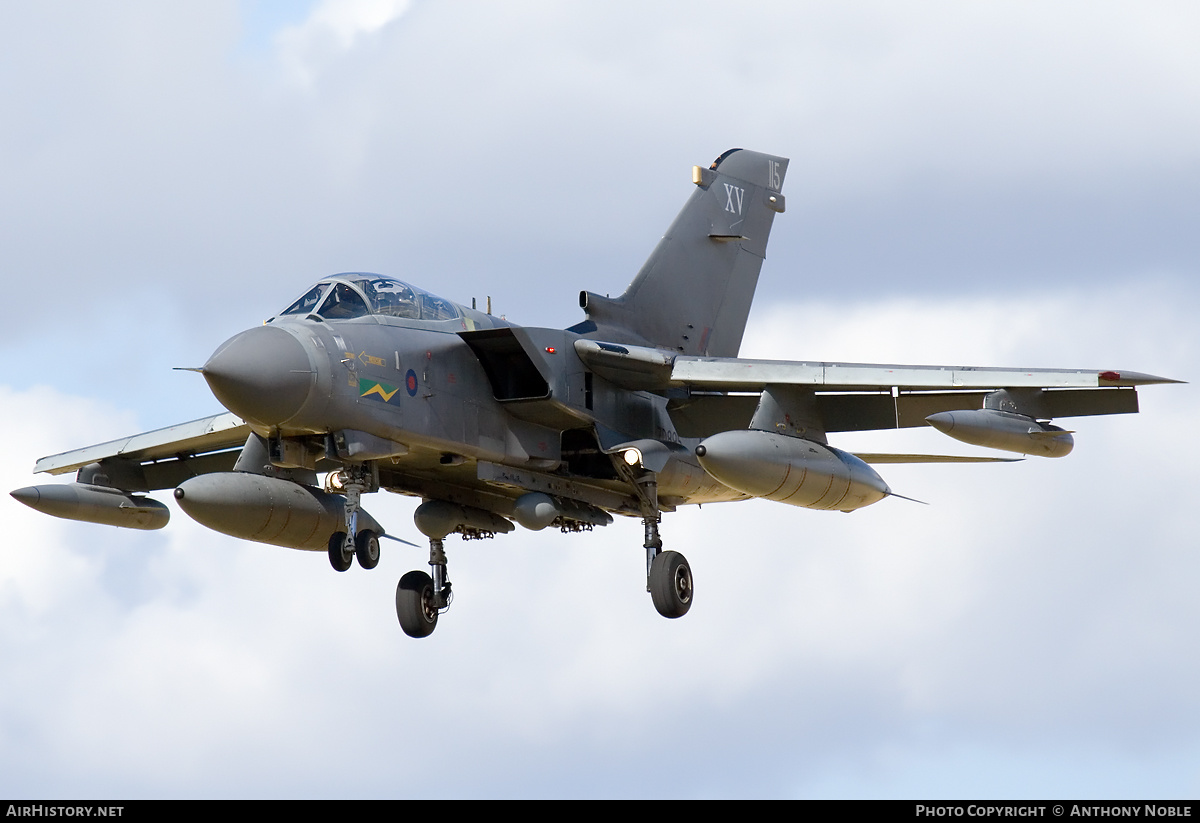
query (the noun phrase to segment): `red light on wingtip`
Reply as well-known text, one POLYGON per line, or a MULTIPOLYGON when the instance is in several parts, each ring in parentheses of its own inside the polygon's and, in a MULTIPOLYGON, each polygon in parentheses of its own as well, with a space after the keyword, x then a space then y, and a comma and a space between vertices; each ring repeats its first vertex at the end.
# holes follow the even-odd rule
POLYGON ((1104 371, 1099 374, 1099 378, 1103 380, 1113 382, 1118 381, 1122 378, 1119 373, 1114 371, 1104 371))
POLYGON ((552 354, 556 353, 556 349, 552 346, 549 346, 545 349, 547 353, 552 354))

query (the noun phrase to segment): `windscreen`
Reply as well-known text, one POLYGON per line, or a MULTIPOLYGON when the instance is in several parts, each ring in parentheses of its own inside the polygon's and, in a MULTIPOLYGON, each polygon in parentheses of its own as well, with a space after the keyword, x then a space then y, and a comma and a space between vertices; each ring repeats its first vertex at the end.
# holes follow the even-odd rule
POLYGON ((405 319, 439 321, 458 319, 462 315, 459 307, 450 301, 393 278, 373 274, 354 273, 339 275, 332 279, 318 283, 284 311, 280 315, 304 315, 315 313, 326 319, 345 319, 371 314, 405 319))

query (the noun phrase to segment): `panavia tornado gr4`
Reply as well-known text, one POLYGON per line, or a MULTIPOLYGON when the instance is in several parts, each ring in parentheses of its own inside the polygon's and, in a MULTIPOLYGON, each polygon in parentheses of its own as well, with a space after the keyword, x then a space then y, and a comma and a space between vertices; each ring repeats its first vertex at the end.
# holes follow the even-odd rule
POLYGON ((1061 458, 1073 449, 1072 433, 1048 422, 1054 418, 1137 412, 1137 386, 1175 381, 1129 371, 878 365, 737 359, 774 217, 784 211, 785 158, 734 148, 693 173, 694 192, 623 295, 611 299, 585 290, 579 297, 585 319, 566 330, 523 327, 384 275, 351 272, 322 279, 272 319, 223 343, 200 370, 227 413, 41 459, 35 472, 76 473, 75 483, 27 487, 11 495, 52 516, 132 528, 157 529, 167 525, 169 509, 146 493, 171 488, 180 508, 205 526, 241 539, 326 553, 335 570, 376 567, 385 528, 363 509, 363 495, 382 489, 421 498, 415 525, 428 538, 430 573, 412 570, 400 579, 396 594, 397 619, 408 636, 432 633, 452 594, 444 539, 456 533, 468 539, 553 526, 570 533, 608 525, 613 514, 642 519, 649 594, 658 613, 674 619, 689 611, 694 595, 692 571, 681 553, 662 550, 660 516, 680 506, 761 498, 812 509, 853 511, 894 494, 870 463, 999 460, 928 455, 853 455, 828 444, 830 433, 930 425, 959 441, 1022 454, 1061 458))

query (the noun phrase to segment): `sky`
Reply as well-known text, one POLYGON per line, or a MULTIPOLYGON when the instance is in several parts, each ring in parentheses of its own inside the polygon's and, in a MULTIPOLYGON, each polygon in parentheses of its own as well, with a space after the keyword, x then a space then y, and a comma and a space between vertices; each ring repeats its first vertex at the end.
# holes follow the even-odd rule
MULTIPOLYGON (((1200 260, 1200 10, 1184 2, 671 3, 435 2, 384 0, 129 2, 4 4, 0 25, 0 267, 10 307, 0 330, 0 417, 10 445, 0 472, 8 490, 31 484, 37 457, 220 411, 200 377, 171 368, 201 365, 222 341, 274 314, 329 272, 390 273, 462 303, 491 296, 495 311, 521 324, 562 328, 580 320, 577 291, 622 292, 691 190, 690 170, 735 145, 789 157, 786 213, 776 219, 743 357, 1134 370, 1196 381, 1200 260)), ((177 509, 167 530, 146 533, 51 519, 4 498, 0 518, 8 531, 0 571, 0 795, 32 797, 626 797, 1187 798, 1200 794, 1200 609, 1194 520, 1197 391, 1189 384, 1143 389, 1140 415, 1058 421, 1077 432, 1072 456, 1005 465, 881 467, 890 487, 929 506, 892 498, 848 516, 757 501, 681 511, 663 518, 664 543, 688 556, 696 580, 696 603, 684 620, 661 620, 645 595, 641 524, 627 519, 583 536, 525 532, 447 546, 457 598, 432 638, 413 642, 395 624, 394 586, 426 553, 388 542, 378 569, 334 574, 323 555, 243 542, 205 530, 177 509)), ((865 451, 971 452, 930 429, 835 436, 833 445, 865 451)), ((413 500, 381 492, 365 506, 396 535, 414 538, 413 500)))

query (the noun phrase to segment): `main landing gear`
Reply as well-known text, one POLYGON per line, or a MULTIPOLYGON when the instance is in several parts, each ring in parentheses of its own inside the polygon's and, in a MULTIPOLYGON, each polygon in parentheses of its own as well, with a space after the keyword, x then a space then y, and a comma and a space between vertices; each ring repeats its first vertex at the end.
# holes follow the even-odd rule
POLYGON ((658 504, 656 475, 652 472, 643 470, 639 473, 624 461, 613 459, 619 471, 632 486, 637 497, 643 518, 647 571, 647 590, 650 594, 655 608, 662 616, 673 619, 684 616, 692 606, 694 590, 691 569, 682 553, 671 551, 663 551, 659 527, 661 516, 658 504))
POLYGON ((673 619, 684 616, 691 608, 693 597, 693 581, 690 567, 683 554, 673 551, 663 551, 658 528, 657 511, 653 517, 647 516, 643 518, 646 534, 645 544, 647 564, 647 590, 650 594, 655 608, 662 616, 673 619))
POLYGON ((446 576, 446 561, 441 539, 431 539, 431 557, 430 564, 434 573, 433 577, 422 571, 416 570, 406 573, 398 583, 396 594, 396 609, 399 622, 406 635, 415 638, 427 637, 435 630, 440 611, 449 605, 451 585, 446 576), (440 562, 434 562, 440 555, 440 562))
POLYGON ((396 593, 396 612, 402 629, 409 637, 420 638, 429 636, 436 627, 439 614, 449 607, 452 597, 452 586, 448 576, 444 539, 449 533, 460 532, 465 536, 483 534, 486 530, 480 531, 468 527, 469 514, 461 508, 443 501, 427 500, 413 513, 417 528, 429 538, 429 564, 432 576, 422 571, 412 571, 404 575, 399 582, 396 593))
POLYGON ((430 636, 436 627, 439 613, 448 607, 451 599, 451 585, 447 573, 447 561, 443 545, 443 539, 430 537, 430 564, 433 576, 421 571, 411 571, 404 575, 399 582, 396 593, 396 612, 402 629, 409 637, 420 638, 430 636))

